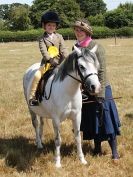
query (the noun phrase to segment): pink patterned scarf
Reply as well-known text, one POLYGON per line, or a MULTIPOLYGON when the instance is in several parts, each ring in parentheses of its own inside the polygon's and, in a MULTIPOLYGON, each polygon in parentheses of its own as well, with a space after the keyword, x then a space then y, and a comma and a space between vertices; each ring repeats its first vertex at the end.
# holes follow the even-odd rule
POLYGON ((91 37, 87 37, 84 41, 80 42, 79 46, 80 44, 80 47, 87 47, 92 40, 92 38, 91 37))

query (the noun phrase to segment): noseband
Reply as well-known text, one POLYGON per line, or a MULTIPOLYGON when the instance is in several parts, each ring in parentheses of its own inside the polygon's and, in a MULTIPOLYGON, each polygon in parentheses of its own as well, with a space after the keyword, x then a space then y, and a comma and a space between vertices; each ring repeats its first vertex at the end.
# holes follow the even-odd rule
POLYGON ((78 79, 71 75, 67 73, 67 75, 74 79, 75 80, 76 80, 82 84, 83 88, 86 88, 86 82, 87 78, 93 75, 99 75, 96 73, 91 73, 89 74, 85 77, 83 76, 79 68, 78 61, 79 58, 83 57, 84 58, 81 54, 77 59, 75 63, 75 69, 76 67, 81 80, 78 79))

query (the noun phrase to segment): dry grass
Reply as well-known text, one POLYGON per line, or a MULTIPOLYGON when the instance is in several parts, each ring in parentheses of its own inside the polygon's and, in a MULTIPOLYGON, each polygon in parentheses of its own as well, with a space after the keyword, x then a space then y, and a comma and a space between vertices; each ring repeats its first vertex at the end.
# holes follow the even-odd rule
MULTIPOLYGON (((118 46, 113 46, 114 42, 114 39, 108 39, 104 40, 97 40, 106 48, 109 78, 112 86, 114 97, 122 96, 122 99, 116 100, 122 125, 122 135, 118 139, 118 148, 121 158, 118 165, 114 165, 111 160, 111 153, 107 142, 103 142, 102 146, 106 153, 106 155, 101 157, 93 157, 92 154, 93 143, 87 141, 83 142, 83 148, 87 161, 91 163, 86 166, 81 165, 77 157, 75 145, 73 141, 73 134, 71 130, 71 123, 68 119, 63 123, 61 128, 62 142, 61 154, 62 154, 62 169, 56 169, 53 162, 54 147, 52 126, 50 121, 46 122, 45 127, 44 138, 45 147, 42 152, 37 151, 34 141, 35 137, 34 129, 32 128, 31 121, 23 95, 22 82, 22 78, 25 71, 31 64, 40 61, 41 57, 38 49, 38 45, 36 42, 16 43, 1 43, 0 46, 0 117, 0 176, 3 177, 35 177, 49 176, 52 177, 88 177, 86 176, 101 177, 105 176, 112 177, 131 177, 133 174, 133 130, 133 81, 133 39, 118 39, 117 42, 118 46)), ((69 47, 69 51, 74 41, 66 41, 66 43, 69 47)))

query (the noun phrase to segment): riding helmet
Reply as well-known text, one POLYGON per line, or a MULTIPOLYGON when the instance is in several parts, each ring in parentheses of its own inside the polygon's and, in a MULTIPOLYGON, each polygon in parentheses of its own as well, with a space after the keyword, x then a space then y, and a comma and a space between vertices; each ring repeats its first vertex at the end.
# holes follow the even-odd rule
POLYGON ((54 22, 58 24, 59 22, 60 24, 60 20, 58 16, 55 12, 51 11, 50 11, 46 12, 46 13, 42 15, 41 20, 41 25, 43 23, 54 22))

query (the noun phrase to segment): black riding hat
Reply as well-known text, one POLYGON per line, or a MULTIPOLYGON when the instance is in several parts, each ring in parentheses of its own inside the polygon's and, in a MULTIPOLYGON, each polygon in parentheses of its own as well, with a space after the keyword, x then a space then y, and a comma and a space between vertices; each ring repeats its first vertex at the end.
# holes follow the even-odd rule
POLYGON ((60 24, 60 20, 58 16, 55 12, 51 11, 50 11, 46 12, 46 13, 42 15, 41 20, 41 25, 43 23, 54 22, 58 24, 59 22, 60 24))

